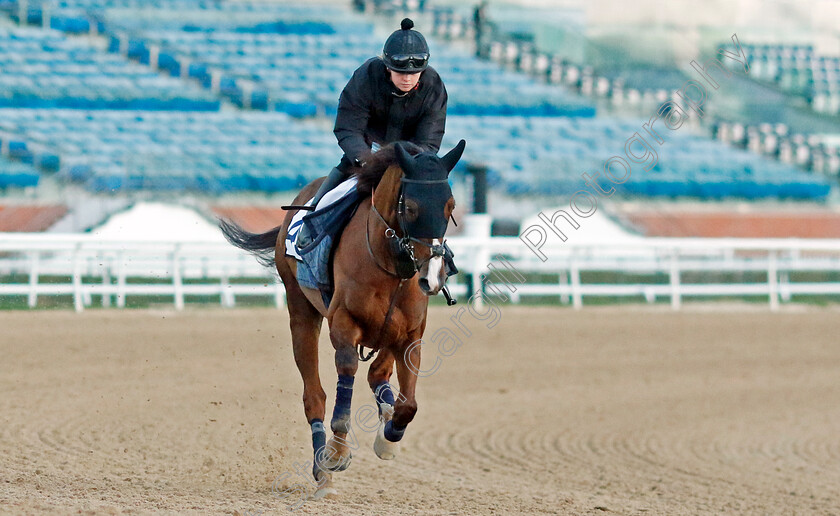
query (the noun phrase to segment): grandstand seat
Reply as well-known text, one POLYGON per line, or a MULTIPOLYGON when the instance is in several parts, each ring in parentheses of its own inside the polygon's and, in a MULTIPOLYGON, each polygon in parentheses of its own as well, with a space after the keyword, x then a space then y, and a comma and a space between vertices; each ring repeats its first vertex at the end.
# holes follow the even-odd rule
MULTIPOLYGON (((211 4, 163 0, 155 4, 161 15, 155 16, 129 2, 117 2, 66 0, 57 11, 78 9, 82 3, 99 10, 103 29, 110 37, 109 49, 148 64, 153 46, 160 49, 155 66, 177 76, 183 75, 183 66, 188 66, 188 76, 199 79, 206 89, 212 86, 209 69, 217 70, 224 76, 219 91, 242 107, 242 90, 232 82, 242 78, 254 82, 268 92, 251 102, 251 109, 272 109, 266 97, 277 100, 272 106, 301 118, 320 113, 333 114, 339 93, 355 68, 366 59, 379 53, 380 46, 370 23, 345 11, 300 6, 295 9, 273 4, 211 4), (304 93, 308 97, 305 102, 294 98, 291 92, 304 93), (344 49, 340 57, 333 50, 339 45, 344 49)), ((536 82, 431 42, 437 69, 445 74, 452 101, 452 114, 491 114, 541 116, 594 116, 594 106, 582 98, 536 82), (476 81, 487 84, 489 89, 481 95, 472 95, 472 85, 476 81), (512 98, 508 92, 515 88, 522 93, 512 98)))
POLYGON ((186 85, 177 80, 155 74, 146 68, 126 62, 118 57, 101 51, 91 43, 65 37, 59 32, 27 28, 0 28, 0 45, 4 50, 0 57, 0 107, 40 107, 86 109, 132 109, 140 106, 152 109, 218 109, 219 101, 210 94, 192 85, 186 85), (27 55, 27 60, 18 59, 19 55, 27 55))
POLYGON ((40 180, 40 175, 37 170, 29 164, 14 161, 4 157, 0 156, 0 189, 13 188, 21 188, 37 186, 40 180))
MULTIPOLYGON (((538 194, 551 195, 567 191, 578 186, 566 173, 572 170, 579 180, 581 172, 602 169, 604 160, 621 151, 628 136, 633 134, 644 121, 613 119, 451 116, 448 120, 447 136, 443 146, 454 145, 456 139, 466 134, 470 142, 463 158, 468 162, 480 155, 482 161, 494 170, 506 191, 515 195, 538 194)), ((626 195, 660 196, 674 198, 686 196, 707 199, 743 198, 758 199, 789 197, 801 199, 823 200, 830 190, 826 180, 808 175, 801 170, 729 148, 721 143, 687 135, 672 134, 666 144, 659 148, 659 163, 648 172, 634 165, 631 178, 618 189, 626 195), (714 154, 716 161, 707 161, 714 154), (781 183, 779 178, 784 178, 788 183, 781 183)))
MULTIPOLYGON (((338 7, 187 0, 156 0, 151 4, 127 0, 64 0, 51 7, 51 26, 71 34, 93 29, 108 36, 109 54, 88 43, 51 30, 0 27, 0 41, 14 51, 0 53, 0 107, 0 120, 14 125, 14 141, 4 134, 6 154, 96 191, 127 189, 221 192, 250 190, 277 191, 296 187, 327 172, 341 156, 330 130, 291 119, 325 115, 333 118, 341 89, 359 63, 381 51, 381 41, 370 23, 338 7), (220 95, 241 109, 221 111, 220 95), (8 58, 27 54, 25 63, 8 58), (199 88, 190 77, 213 92, 199 88)), ((645 121, 595 117, 593 103, 563 89, 538 82, 431 40, 434 65, 444 76, 450 96, 445 148, 463 137, 470 140, 463 163, 485 161, 494 185, 514 195, 567 195, 581 187, 580 172, 602 169, 604 160, 622 151, 625 142, 645 121)), ((826 181, 696 136, 673 132, 659 149, 660 166, 649 172, 634 166, 631 180, 621 186, 622 195, 759 199, 777 197, 824 199, 831 188, 826 181)), ((833 60, 817 61, 810 46, 761 48, 756 69, 781 70, 792 88, 817 87, 833 92, 820 101, 829 108, 837 77, 833 60)), ((0 9, 13 4, 10 0, 0 0, 0 9)), ((635 87, 629 77, 622 87, 635 87)))

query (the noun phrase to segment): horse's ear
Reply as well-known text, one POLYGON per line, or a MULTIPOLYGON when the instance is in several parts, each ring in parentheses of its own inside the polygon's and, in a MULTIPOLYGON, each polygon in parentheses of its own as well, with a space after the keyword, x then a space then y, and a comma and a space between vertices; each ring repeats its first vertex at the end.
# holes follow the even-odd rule
POLYGON ((466 143, 465 140, 462 139, 454 148, 441 158, 441 162, 445 169, 450 173, 460 159, 464 151, 466 143))
POLYGON ((406 176, 411 176, 414 169, 414 164, 412 156, 407 152, 401 143, 398 142, 394 144, 395 153, 398 163, 403 172, 406 176))

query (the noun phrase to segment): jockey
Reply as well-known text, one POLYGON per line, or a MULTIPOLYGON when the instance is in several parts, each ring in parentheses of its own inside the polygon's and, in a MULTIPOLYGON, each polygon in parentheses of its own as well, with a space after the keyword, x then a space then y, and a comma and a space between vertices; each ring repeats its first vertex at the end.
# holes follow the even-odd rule
MULTIPOLYGON (((428 45, 422 34, 412 29, 414 25, 412 20, 406 18, 401 21, 401 29, 393 32, 384 44, 382 56, 369 59, 358 68, 340 95, 334 133, 344 154, 339 164, 331 171, 318 190, 312 202, 313 207, 329 191, 349 177, 353 166, 360 166, 366 155, 389 143, 397 141, 410 141, 426 151, 438 153, 444 133, 448 95, 440 76, 428 63, 430 54, 428 45)), ((313 237, 305 224, 298 238, 298 247, 305 247, 313 237)))

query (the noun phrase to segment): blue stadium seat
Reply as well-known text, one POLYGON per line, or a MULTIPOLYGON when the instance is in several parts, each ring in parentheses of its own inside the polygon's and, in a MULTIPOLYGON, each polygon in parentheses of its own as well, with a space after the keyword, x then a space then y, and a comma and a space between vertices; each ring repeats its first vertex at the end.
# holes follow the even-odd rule
POLYGON ((56 150, 51 153, 37 153, 43 164, 57 168, 58 177, 82 184, 94 191, 134 190, 189 191, 222 192, 264 190, 275 191, 305 182, 326 173, 340 159, 340 151, 329 131, 301 124, 283 113, 235 112, 231 113, 201 112, 134 111, 49 109, 0 109, 0 119, 11 121, 20 133, 13 146, 18 156, 30 151, 26 142, 27 137, 37 138, 40 144, 56 150))
MULTIPOLYGON (((623 155, 624 142, 645 122, 629 120, 543 117, 451 116, 447 122, 447 135, 442 147, 453 146, 462 136, 470 142, 464 155, 464 160, 484 163, 494 171, 506 191, 515 195, 555 195, 580 187, 579 180, 582 172, 602 170, 605 160, 614 155, 623 155)), ((826 179, 811 176, 801 170, 727 147, 722 143, 687 135, 673 134, 658 150, 658 164, 647 172, 638 165, 633 166, 630 180, 617 189, 627 196, 691 197, 705 199, 745 198, 750 200, 787 197, 799 199, 823 200, 831 189, 826 179)))
POLYGON ((14 161, 0 155, 0 189, 33 187, 38 185, 40 180, 40 175, 37 170, 32 165, 14 161))
POLYGON ((218 109, 220 104, 217 98, 197 87, 183 84, 180 80, 159 76, 147 68, 127 62, 118 56, 103 52, 93 45, 82 40, 69 39, 57 32, 26 28, 0 28, 0 88, 0 107, 33 107, 88 109, 135 109, 139 107, 150 109, 218 109), (16 56, 28 56, 25 61, 16 56))

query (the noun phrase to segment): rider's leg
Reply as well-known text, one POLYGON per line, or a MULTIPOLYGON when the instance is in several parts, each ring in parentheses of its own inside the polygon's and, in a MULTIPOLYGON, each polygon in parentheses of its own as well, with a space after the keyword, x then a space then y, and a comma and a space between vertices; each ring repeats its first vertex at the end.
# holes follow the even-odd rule
MULTIPOLYGON (((339 165, 332 169, 317 191, 312 202, 312 206, 316 206, 326 193, 336 187, 349 177, 348 168, 344 163, 344 158, 339 165)), ((297 246, 300 248, 306 247, 311 242, 313 237, 308 224, 304 223, 297 238, 297 246)))
POLYGON ((319 188, 314 197, 312 204, 314 207, 321 200, 326 193, 336 187, 346 179, 350 175, 339 166, 333 168, 319 188))

